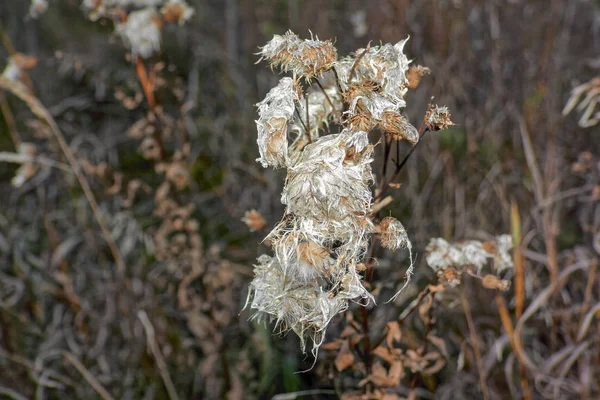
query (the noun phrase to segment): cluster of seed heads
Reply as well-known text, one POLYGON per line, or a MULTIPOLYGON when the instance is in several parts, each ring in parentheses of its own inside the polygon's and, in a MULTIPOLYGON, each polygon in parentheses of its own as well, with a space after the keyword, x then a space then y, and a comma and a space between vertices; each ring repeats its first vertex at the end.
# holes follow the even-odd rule
MULTIPOLYGON (((351 300, 366 305, 375 299, 364 287, 360 273, 365 270, 365 259, 371 236, 377 233, 383 247, 393 250, 412 247, 406 232, 399 220, 388 216, 376 225, 371 214, 373 173, 371 167, 374 146, 369 142, 368 133, 376 127, 394 139, 416 143, 419 139, 418 132, 401 113, 406 104, 404 98, 410 84, 406 75, 410 63, 403 51, 406 41, 361 49, 351 56, 339 59, 333 43, 313 38, 305 41, 290 31, 283 35, 277 35, 261 49, 259 55, 273 67, 292 73, 292 77, 283 77, 258 105, 257 131, 260 156, 257 160, 263 167, 287 168, 287 175, 281 199, 286 206, 285 216, 266 237, 274 255, 262 255, 255 266, 255 277, 251 283, 248 300, 256 319, 274 321, 279 332, 293 331, 300 337, 303 352, 308 340, 313 343, 312 351, 315 355, 324 339, 326 327, 334 316, 348 308, 351 300)), ((413 272, 411 263, 407 277, 413 272)))

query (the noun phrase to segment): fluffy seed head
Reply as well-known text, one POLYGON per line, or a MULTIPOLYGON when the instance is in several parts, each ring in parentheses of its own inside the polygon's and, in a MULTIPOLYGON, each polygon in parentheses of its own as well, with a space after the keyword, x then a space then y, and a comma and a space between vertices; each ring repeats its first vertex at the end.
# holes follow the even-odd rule
POLYGON ((147 7, 147 8, 129 13, 125 22, 117 24, 115 29, 126 45, 131 49, 132 53, 135 57, 139 56, 145 59, 149 58, 155 53, 160 51, 161 43, 161 29, 162 25, 159 15, 153 7, 147 7))
POLYGON ((455 125, 450 118, 450 114, 448 108, 444 106, 442 107, 436 105, 434 106, 432 105, 426 113, 425 118, 425 123, 429 130, 433 131, 437 131, 445 129, 449 126, 455 125))
POLYGON ((272 66, 279 67, 285 72, 291 71, 296 75, 302 76, 308 80, 314 77, 320 77, 325 71, 329 70, 337 59, 337 51, 330 41, 322 41, 318 39, 301 39, 290 30, 283 35, 274 35, 273 39, 264 46, 259 53, 262 59, 266 59, 272 66))

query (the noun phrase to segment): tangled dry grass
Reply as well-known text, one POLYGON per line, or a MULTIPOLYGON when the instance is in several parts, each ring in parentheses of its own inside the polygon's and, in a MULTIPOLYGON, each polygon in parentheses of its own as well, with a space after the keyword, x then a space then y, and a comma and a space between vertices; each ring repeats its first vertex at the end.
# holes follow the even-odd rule
POLYGON ((255 398, 436 399, 596 399, 600 394, 600 287, 597 268, 600 251, 600 150, 597 138, 598 43, 593 39, 600 8, 592 1, 527 0, 351 1, 327 4, 316 0, 185 0, 12 0, 0 2, 0 398, 250 399, 255 398), (267 320, 279 320, 276 332, 291 329, 321 347, 317 358, 302 355, 299 335, 274 335, 270 326, 251 319, 256 310, 267 320), (411 264, 409 242, 416 270, 410 284, 395 297, 411 264), (281 76, 254 62, 263 57, 281 76))

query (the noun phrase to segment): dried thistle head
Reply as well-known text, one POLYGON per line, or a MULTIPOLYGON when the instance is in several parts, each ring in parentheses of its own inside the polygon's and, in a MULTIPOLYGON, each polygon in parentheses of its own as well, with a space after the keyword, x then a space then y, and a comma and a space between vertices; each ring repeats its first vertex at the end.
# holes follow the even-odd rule
POLYGON ((404 107, 405 103, 403 97, 407 91, 408 83, 406 72, 408 69, 409 60, 403 52, 404 47, 408 38, 393 45, 389 44, 361 49, 356 51, 354 58, 347 58, 336 64, 336 69, 341 79, 348 84, 356 80, 360 82, 368 81, 373 82, 379 87, 379 92, 398 107, 404 107))
POLYGON ((324 91, 318 90, 308 90, 304 97, 299 100, 297 105, 298 113, 304 119, 296 119, 290 126, 290 131, 297 135, 292 146, 294 150, 300 150, 303 146, 298 145, 299 141, 306 138, 306 129, 310 127, 310 141, 316 140, 322 133, 327 131, 332 120, 333 120, 337 110, 341 110, 343 106, 342 97, 334 81, 330 79, 328 84, 323 84, 324 91), (308 111, 306 108, 306 100, 308 100, 308 111), (308 114, 308 124, 305 120, 308 114))
MULTIPOLYGON (((259 117, 257 124, 260 161, 264 167, 287 167, 287 176, 280 200, 287 206, 285 216, 265 238, 274 252, 274 256, 262 256, 256 266, 248 300, 256 311, 255 318, 274 320, 280 331, 293 330, 301 337, 303 349, 307 340, 313 340, 313 354, 319 349, 328 322, 338 313, 346 309, 350 301, 360 298, 370 301, 374 298, 363 285, 359 273, 364 270, 370 234, 379 232, 384 246, 393 250, 400 248, 412 249, 401 222, 387 217, 376 229, 371 219, 373 146, 368 140, 368 132, 378 126, 394 138, 417 142, 417 132, 400 113, 405 104, 403 97, 409 84, 406 74, 409 61, 403 53, 404 40, 395 45, 384 45, 357 51, 354 56, 339 60, 331 42, 315 40, 302 40, 289 31, 284 36, 276 36, 261 49, 260 56, 272 65, 294 73, 294 78, 283 78, 258 106, 259 117), (341 132, 327 134, 331 123, 340 123, 341 132), (304 92, 295 78, 305 77, 309 86, 304 92), (318 89, 310 86, 313 78, 321 76, 318 89), (295 134, 292 144, 288 146, 288 134, 295 134)), ((411 264, 407 272, 409 279, 413 269, 411 254, 411 264)))
POLYGON ((426 113, 425 117, 425 121, 427 128, 431 131, 437 131, 445 129, 449 126, 455 125, 450 118, 450 114, 448 108, 444 106, 441 107, 436 105, 432 105, 426 113))
POLYGON ((482 242, 474 240, 451 244, 441 238, 432 238, 426 248, 426 260, 429 266, 436 271, 441 282, 453 287, 460 283, 461 275, 466 272, 475 277, 481 279, 483 287, 503 290, 507 290, 510 283, 497 277, 508 268, 513 268, 512 258, 509 251, 512 247, 512 239, 510 235, 501 235, 492 241, 482 242), (482 275, 482 271, 491 259, 493 260, 492 269, 495 275, 482 275))
POLYGON ((350 222, 355 218, 366 215, 372 197, 369 185, 372 179, 372 173, 370 167, 372 148, 369 144, 366 132, 353 132, 346 130, 341 133, 322 137, 315 142, 306 146, 295 163, 288 167, 288 174, 282 196, 282 202, 288 205, 288 211, 297 215, 321 221, 331 221, 332 229, 340 234, 340 229, 333 229, 338 225, 342 228, 346 219, 350 222))
POLYGON ((279 67, 286 72, 291 71, 296 75, 301 76, 308 80, 321 76, 332 67, 337 58, 337 51, 331 41, 322 41, 318 39, 302 39, 292 32, 288 31, 283 35, 275 35, 261 50, 258 54, 261 56, 260 60, 264 59, 268 61, 272 67, 279 67))
POLYGON ((288 153, 288 145, 287 132, 288 124, 292 121, 295 108, 295 104, 299 99, 299 87, 297 82, 290 78, 286 77, 281 79, 278 85, 269 91, 264 100, 257 104, 258 108, 259 118, 256 122, 258 133, 258 138, 257 140, 261 157, 257 160, 264 166, 283 167, 287 165, 288 153))

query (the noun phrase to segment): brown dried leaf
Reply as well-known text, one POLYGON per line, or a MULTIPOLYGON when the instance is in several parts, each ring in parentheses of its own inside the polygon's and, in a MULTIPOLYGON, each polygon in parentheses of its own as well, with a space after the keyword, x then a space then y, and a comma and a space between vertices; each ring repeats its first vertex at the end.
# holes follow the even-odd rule
POLYGON ((349 341, 345 340, 341 347, 335 360, 335 365, 338 371, 342 371, 348 368, 353 365, 354 361, 354 356, 350 348, 349 341))
POLYGON ((397 321, 391 321, 386 324, 387 328, 386 341, 388 348, 392 348, 393 346, 393 341, 400 342, 401 338, 402 338, 402 334, 399 322, 397 321))
POLYGON ((449 354, 447 350, 445 341, 441 338, 430 333, 427 337, 428 341, 431 343, 440 350, 445 358, 449 358, 449 354))

